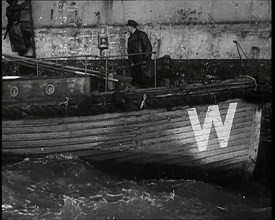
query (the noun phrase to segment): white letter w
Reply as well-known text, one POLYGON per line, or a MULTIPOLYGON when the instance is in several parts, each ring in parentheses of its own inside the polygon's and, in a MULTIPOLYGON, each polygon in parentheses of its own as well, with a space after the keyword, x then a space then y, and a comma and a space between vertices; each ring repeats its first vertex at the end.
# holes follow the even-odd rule
POLYGON ((188 109, 189 118, 191 123, 199 151, 206 151, 210 134, 210 131, 212 126, 212 122, 213 122, 217 135, 220 145, 221 148, 227 147, 230 134, 234 117, 237 105, 237 102, 234 103, 230 103, 228 109, 224 124, 222 122, 218 105, 209 106, 206 115, 202 129, 201 127, 197 113, 196 109, 192 108, 188 109))

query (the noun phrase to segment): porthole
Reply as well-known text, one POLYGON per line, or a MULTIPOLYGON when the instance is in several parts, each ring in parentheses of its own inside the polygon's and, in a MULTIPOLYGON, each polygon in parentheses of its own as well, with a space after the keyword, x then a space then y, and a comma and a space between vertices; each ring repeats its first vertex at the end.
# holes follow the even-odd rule
POLYGON ((53 84, 48 84, 46 87, 46 92, 48 95, 52 95, 55 91, 55 88, 53 84))
POLYGON ((17 96, 19 91, 18 90, 17 86, 13 86, 12 88, 11 86, 10 93, 10 94, 12 97, 16 97, 17 96))

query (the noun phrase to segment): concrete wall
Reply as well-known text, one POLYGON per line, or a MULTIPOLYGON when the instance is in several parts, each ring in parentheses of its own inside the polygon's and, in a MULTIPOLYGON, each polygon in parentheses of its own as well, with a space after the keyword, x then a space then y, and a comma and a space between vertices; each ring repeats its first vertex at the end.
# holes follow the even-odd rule
MULTIPOLYGON (((135 0, 70 1, 32 1, 35 31, 36 53, 38 57, 66 55, 93 54, 99 54, 97 47, 97 33, 103 26, 108 28, 110 48, 104 52, 112 55, 126 53, 127 36, 125 32, 124 26, 128 19, 135 19, 140 25, 140 29, 145 30, 148 34, 155 50, 161 56, 168 54, 175 59, 231 59, 238 58, 237 50, 233 40, 238 40, 244 50, 250 57, 266 59, 271 59, 271 0, 192 0, 135 0)), ((6 19, 5 14, 6 2, 2 2, 2 35, 6 26, 6 19)), ((2 52, 11 53, 8 39, 2 42, 2 52)))

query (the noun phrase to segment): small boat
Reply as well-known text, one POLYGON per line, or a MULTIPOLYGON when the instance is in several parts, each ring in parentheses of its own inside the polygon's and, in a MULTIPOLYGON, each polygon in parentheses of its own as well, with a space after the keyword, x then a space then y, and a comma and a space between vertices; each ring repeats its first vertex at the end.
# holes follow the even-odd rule
POLYGON ((70 77, 2 78, 2 160, 7 160, 44 157, 50 155, 75 155, 90 162, 111 161, 122 163, 177 166, 187 175, 193 173, 220 178, 233 176, 250 177, 253 172, 256 162, 259 142, 261 118, 261 110, 260 105, 251 99, 257 86, 254 79, 250 77, 231 79, 207 85, 196 84, 175 88, 162 87, 127 89, 118 91, 90 92, 91 79, 84 75, 70 77))

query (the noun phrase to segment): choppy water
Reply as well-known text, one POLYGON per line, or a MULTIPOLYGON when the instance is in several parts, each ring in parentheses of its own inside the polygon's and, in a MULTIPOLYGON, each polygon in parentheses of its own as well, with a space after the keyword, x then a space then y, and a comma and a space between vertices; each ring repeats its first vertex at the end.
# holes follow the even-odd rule
POLYGON ((154 180, 138 180, 136 181, 115 177, 98 170, 88 163, 76 158, 60 156, 58 157, 49 157, 38 160, 26 160, 15 164, 2 166, 2 219, 74 219, 78 220, 91 219, 139 219, 143 218, 164 219, 240 219, 244 218, 249 219, 253 218, 258 219, 270 218, 271 209, 267 203, 261 199, 254 199, 248 198, 238 192, 232 190, 198 181, 190 180, 168 180, 164 179, 154 180))

